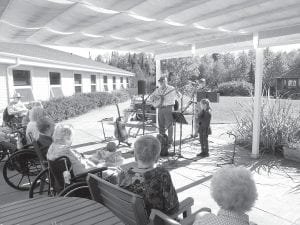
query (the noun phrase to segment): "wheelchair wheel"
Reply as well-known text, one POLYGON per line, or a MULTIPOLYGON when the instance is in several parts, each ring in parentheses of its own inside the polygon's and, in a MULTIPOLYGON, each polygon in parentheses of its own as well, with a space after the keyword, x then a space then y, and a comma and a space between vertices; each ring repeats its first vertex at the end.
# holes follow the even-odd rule
POLYGON ((77 182, 79 183, 74 183, 68 186, 57 195, 60 197, 77 197, 89 199, 92 199, 91 196, 88 186, 86 182, 77 182))
POLYGON ((50 169, 46 168, 38 174, 32 183, 30 188, 29 191, 29 198, 37 198, 53 196, 53 194, 51 191, 50 183, 49 178, 49 170, 50 169))
POLYGON ((14 153, 7 159, 4 165, 3 170, 3 176, 7 184, 14 188, 18 190, 29 190, 31 184, 34 179, 42 169, 38 158, 34 150, 27 149, 25 150, 21 150, 14 153))

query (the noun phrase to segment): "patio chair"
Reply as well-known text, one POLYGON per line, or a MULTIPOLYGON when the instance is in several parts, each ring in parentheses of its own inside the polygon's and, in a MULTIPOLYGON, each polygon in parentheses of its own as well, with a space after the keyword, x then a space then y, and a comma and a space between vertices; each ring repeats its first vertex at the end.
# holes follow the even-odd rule
MULTIPOLYGON (((193 198, 188 198, 181 202, 179 208, 178 212, 174 214, 169 216, 158 210, 152 209, 149 219, 146 211, 144 201, 142 197, 110 183, 92 174, 88 174, 87 178, 87 182, 89 187, 92 199, 102 204, 111 210, 124 224, 129 225, 141 225, 156 224, 157 219, 160 223, 162 219, 165 224, 175 225, 182 224, 193 224, 193 215, 195 214, 191 215, 191 207, 193 204, 193 198), (184 218, 179 222, 175 220, 182 214, 184 218)), ((199 211, 206 211, 210 212, 210 209, 204 208, 199 211)))
POLYGON ((29 198, 40 197, 45 196, 53 196, 76 197, 80 197, 84 198, 91 199, 91 196, 86 181, 86 177, 88 173, 98 174, 97 175, 102 177, 102 171, 106 170, 106 167, 97 168, 81 174, 75 176, 72 170, 72 166, 70 161, 67 157, 63 156, 53 161, 48 161, 48 166, 41 172, 39 174, 32 183, 29 192, 29 198), (65 182, 64 173, 65 171, 69 171, 70 175, 70 182, 68 183, 65 182))

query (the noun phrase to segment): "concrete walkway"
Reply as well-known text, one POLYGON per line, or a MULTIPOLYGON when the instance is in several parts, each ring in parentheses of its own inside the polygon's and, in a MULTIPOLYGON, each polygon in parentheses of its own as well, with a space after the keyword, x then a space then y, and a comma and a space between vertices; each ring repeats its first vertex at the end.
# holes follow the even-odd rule
MULTIPOLYGON (((259 160, 252 160, 248 151, 240 148, 236 148, 235 165, 244 165, 252 171, 257 185, 259 196, 254 208, 249 214, 252 221, 258 224, 269 225, 300 225, 300 188, 295 188, 300 182, 300 164, 282 159, 277 159, 272 156, 265 156, 259 160)), ((232 128, 233 124, 212 124, 213 134, 209 137, 210 145, 210 157, 203 159, 196 158, 195 155, 199 152, 200 146, 198 140, 191 139, 182 144, 181 153, 184 158, 172 157, 160 159, 159 162, 169 169, 180 200, 189 197, 194 197, 195 203, 192 209, 194 211, 203 207, 210 207, 215 214, 219 210, 217 205, 210 196, 210 180, 214 172, 220 168, 216 165, 229 162, 233 151, 233 144, 234 140, 225 133, 232 128)), ((82 116, 64 121, 74 126, 76 134, 72 145, 79 151, 86 154, 90 154, 99 148, 105 146, 101 123, 96 122, 104 118, 117 116, 116 106, 111 105, 88 113, 82 116)), ((2 175, 0 175, 0 200, 1 204, 27 198, 27 193, 14 190, 8 187, 3 180, 2 175)), ((121 149, 128 161, 133 161, 132 149, 123 146, 121 149)), ((113 136, 114 126, 109 122, 104 125, 106 136, 113 136)), ((183 125, 183 139, 187 138, 191 133, 191 129, 190 125, 183 125)), ((128 102, 119 105, 121 112, 130 105, 128 102)), ((177 140, 179 137, 179 125, 177 131, 177 140)), ((176 153, 179 153, 179 146, 176 146, 176 153)), ((130 142, 134 142, 135 138, 130 138, 130 142)))

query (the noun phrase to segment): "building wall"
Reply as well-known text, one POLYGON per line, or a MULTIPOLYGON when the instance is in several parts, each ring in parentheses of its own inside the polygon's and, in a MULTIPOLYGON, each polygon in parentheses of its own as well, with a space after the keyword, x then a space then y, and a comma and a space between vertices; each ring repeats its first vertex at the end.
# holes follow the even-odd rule
POLYGON ((0 112, 1 110, 1 109, 5 108, 8 102, 7 101, 7 85, 6 81, 7 67, 9 65, 4 64, 0 64, 0 112))
MULTIPOLYGON (((50 97, 50 83, 49 72, 59 72, 61 75, 61 88, 64 96, 70 96, 75 93, 75 89, 74 74, 78 73, 82 75, 82 92, 87 93, 91 92, 91 75, 96 75, 96 91, 104 91, 103 82, 103 77, 105 74, 108 78, 108 90, 111 91, 113 90, 113 81, 112 77, 115 76, 116 78, 116 89, 120 89, 120 76, 115 75, 89 72, 78 71, 74 71, 58 69, 27 66, 20 65, 20 66, 10 69, 9 73, 10 81, 9 83, 11 96, 14 92, 13 80, 12 71, 14 69, 26 70, 30 70, 31 80, 31 86, 33 95, 35 100, 48 100, 50 97)), ((7 65, 3 64, 0 64, 0 110, 5 108, 7 104, 7 96, 6 81, 7 65)), ((126 76, 124 76, 124 83, 126 80, 126 76)))

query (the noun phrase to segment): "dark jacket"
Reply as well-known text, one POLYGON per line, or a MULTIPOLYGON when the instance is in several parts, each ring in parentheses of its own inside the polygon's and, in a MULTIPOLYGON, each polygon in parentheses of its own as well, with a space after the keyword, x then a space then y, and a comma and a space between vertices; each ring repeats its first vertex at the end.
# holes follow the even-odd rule
POLYGON ((199 132, 208 132, 206 133, 211 134, 210 121, 211 123, 211 110, 201 110, 199 114, 198 113, 199 127, 199 132))
POLYGON ((37 141, 38 145, 42 152, 42 153, 45 157, 46 159, 47 152, 49 147, 52 143, 52 138, 43 134, 40 134, 38 139, 37 141))

